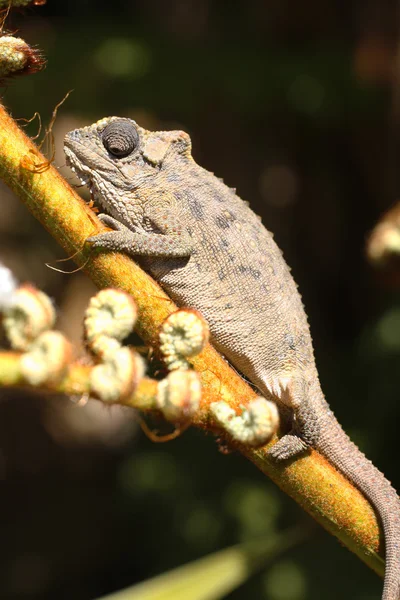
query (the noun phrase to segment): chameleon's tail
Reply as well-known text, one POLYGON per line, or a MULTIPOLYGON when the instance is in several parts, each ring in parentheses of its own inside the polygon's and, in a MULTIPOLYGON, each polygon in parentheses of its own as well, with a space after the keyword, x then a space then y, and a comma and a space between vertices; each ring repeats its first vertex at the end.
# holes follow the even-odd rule
POLYGON ((381 472, 371 463, 348 437, 331 412, 329 411, 324 418, 327 422, 321 425, 321 433, 318 440, 317 449, 352 482, 358 487, 376 509, 381 520, 385 537, 386 557, 386 567, 382 600, 400 600, 400 500, 395 490, 381 472))

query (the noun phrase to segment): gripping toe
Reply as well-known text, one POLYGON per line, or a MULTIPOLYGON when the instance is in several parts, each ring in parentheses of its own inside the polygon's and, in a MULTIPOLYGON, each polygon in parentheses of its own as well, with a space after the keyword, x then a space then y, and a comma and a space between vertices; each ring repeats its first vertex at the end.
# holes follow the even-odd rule
POLYGON ((307 444, 299 437, 293 434, 287 434, 282 437, 268 452, 269 456, 278 461, 287 460, 295 457, 305 452, 308 448, 307 444))

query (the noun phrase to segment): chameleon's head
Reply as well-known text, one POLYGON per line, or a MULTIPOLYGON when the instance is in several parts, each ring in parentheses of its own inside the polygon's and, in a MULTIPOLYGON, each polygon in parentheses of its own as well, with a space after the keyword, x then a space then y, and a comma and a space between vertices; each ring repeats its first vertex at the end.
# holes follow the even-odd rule
POLYGON ((132 120, 127 118, 109 117, 101 120, 87 127, 71 131, 66 135, 64 147, 68 162, 84 184, 88 184, 95 198, 104 205, 104 197, 108 196, 108 203, 114 199, 133 192, 145 186, 151 186, 153 179, 158 177, 161 171, 165 171, 170 163, 179 160, 191 160, 191 144, 189 135, 181 131, 171 131, 151 132, 140 127, 132 120))

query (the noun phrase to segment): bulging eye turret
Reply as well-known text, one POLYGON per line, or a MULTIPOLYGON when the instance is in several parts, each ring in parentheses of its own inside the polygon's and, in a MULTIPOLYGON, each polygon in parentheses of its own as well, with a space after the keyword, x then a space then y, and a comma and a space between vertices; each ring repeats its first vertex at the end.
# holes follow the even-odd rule
POLYGON ((102 134, 102 142, 107 151, 112 155, 118 158, 122 158, 127 156, 133 152, 137 147, 139 143, 139 135, 136 128, 132 122, 123 119, 113 121, 107 125, 102 134))

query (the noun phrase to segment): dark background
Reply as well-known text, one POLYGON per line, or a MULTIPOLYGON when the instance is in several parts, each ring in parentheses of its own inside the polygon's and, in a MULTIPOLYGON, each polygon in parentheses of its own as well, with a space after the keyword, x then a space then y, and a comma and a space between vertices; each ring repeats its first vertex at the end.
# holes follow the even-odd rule
MULTIPOLYGON (((12 13, 5 27, 42 49, 49 62, 46 71, 14 80, 3 88, 3 99, 15 118, 30 118, 36 110, 48 124, 53 108, 71 88, 73 92, 59 111, 54 131, 57 147, 56 165, 63 167, 62 138, 66 131, 110 115, 131 116, 148 128, 184 128, 192 136, 194 158, 239 191, 273 232, 298 282, 309 316, 323 388, 337 416, 351 436, 399 490, 400 484, 398 437, 399 402, 400 307, 395 275, 382 275, 367 264, 365 238, 384 210, 398 197, 397 76, 398 15, 396 1, 278 0, 214 1, 210 0, 48 1, 48 5, 12 13)), ((321 528, 312 526, 308 516, 238 454, 221 455, 213 438, 191 430, 174 442, 157 446, 143 436, 131 412, 90 402, 85 407, 65 399, 7 391, 0 395, 0 598, 14 600, 93 599, 229 545, 302 523, 311 529, 307 541, 277 559, 228 598, 257 598, 269 600, 380 599, 381 581, 321 528)), ((45 262, 72 271, 73 263, 57 263, 64 253, 25 209, 3 186, 0 190, 0 258, 21 281, 31 281, 54 298, 59 310, 59 325, 80 348, 82 312, 94 289, 82 274, 62 275, 46 268, 45 262)), ((36 124, 27 129, 34 136, 36 124)))

